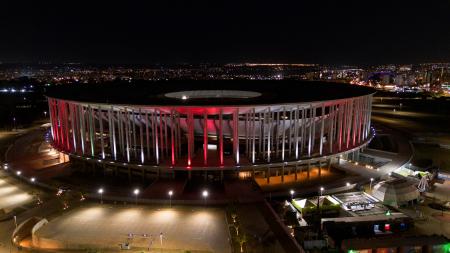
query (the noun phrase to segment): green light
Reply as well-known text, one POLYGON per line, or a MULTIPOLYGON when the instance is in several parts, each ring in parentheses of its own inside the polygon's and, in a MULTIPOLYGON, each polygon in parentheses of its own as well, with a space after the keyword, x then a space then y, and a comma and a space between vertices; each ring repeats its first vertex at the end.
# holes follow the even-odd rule
POLYGON ((391 216, 391 214, 390 210, 388 210, 385 215, 387 216, 391 216))
POLYGON ((450 253, 450 243, 449 243, 442 245, 443 252, 446 253, 450 253))
POLYGON ((358 251, 354 250, 348 250, 348 253, 358 253, 358 251))

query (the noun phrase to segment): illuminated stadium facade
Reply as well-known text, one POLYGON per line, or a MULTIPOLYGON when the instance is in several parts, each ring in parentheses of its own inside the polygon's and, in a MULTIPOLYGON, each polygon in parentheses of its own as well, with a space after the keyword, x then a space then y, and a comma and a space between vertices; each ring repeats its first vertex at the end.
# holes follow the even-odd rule
POLYGON ((81 160, 101 166, 112 166, 161 175, 187 171, 217 171, 259 172, 270 175, 270 170, 283 169, 288 166, 297 168, 314 164, 331 163, 338 157, 356 153, 368 143, 373 135, 370 118, 373 89, 334 83, 295 81, 159 81, 147 82, 80 85, 52 89, 48 94, 49 111, 51 118, 51 130, 54 146, 77 160, 81 160))

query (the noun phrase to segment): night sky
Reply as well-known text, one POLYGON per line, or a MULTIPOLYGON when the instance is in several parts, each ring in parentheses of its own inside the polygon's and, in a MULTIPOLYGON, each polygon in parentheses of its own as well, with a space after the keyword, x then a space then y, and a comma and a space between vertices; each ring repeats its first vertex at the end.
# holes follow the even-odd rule
POLYGON ((405 1, 390 0, 372 1, 361 0, 357 1, 322 0, 312 1, 259 1, 241 0, 217 1, 213 0, 159 1, 146 0, 100 1, 7 1, 15 3, 1 3, 0 28, 0 62, 40 62, 131 63, 267 62, 347 64, 412 63, 450 61, 450 0, 405 1))

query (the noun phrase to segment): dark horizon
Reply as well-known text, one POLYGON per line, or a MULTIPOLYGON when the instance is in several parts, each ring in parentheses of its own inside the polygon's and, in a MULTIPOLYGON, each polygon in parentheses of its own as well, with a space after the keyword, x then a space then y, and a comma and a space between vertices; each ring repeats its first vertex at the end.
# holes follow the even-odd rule
POLYGON ((337 2, 322 0, 314 3, 298 2, 284 2, 270 3, 251 1, 240 3, 236 1, 216 2, 200 1, 193 3, 174 1, 159 3, 126 3, 98 2, 92 3, 81 1, 74 3, 48 1, 44 2, 26 1, 19 3, 4 3, 3 13, 0 20, 3 37, 0 41, 0 62, 28 62, 32 63, 43 62, 61 63, 66 62, 79 62, 85 64, 159 64, 198 63, 208 62, 221 64, 237 62, 288 63, 306 63, 340 65, 403 64, 433 62, 450 62, 450 2, 434 0, 423 3, 400 1, 355 2, 351 1, 337 2))

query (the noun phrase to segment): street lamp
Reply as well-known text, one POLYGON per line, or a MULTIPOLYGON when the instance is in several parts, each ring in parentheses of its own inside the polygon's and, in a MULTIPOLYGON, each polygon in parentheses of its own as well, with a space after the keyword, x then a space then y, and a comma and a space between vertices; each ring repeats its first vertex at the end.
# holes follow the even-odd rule
POLYGON ((320 213, 320 200, 324 190, 324 187, 320 187, 319 191, 320 189, 320 194, 317 200, 317 209, 320 213))
POLYGON ((34 183, 35 182, 35 178, 33 177, 29 180, 34 183))
POLYGON ((47 113, 47 111, 44 111, 44 117, 46 117, 47 113))
POLYGON ((295 192, 294 190, 290 190, 291 199, 293 200, 293 196, 295 192))
POLYGON ((171 201, 173 193, 172 189, 171 191, 170 189, 168 193, 169 197, 169 204, 171 208, 171 201))
POLYGON ((133 193, 134 193, 135 197, 135 202, 137 206, 137 199, 140 192, 139 189, 136 188, 133 193))
POLYGON ((374 178, 370 178, 370 190, 372 190, 372 183, 374 180, 374 178))
POLYGON ((205 189, 202 193, 202 195, 204 199, 204 203, 206 206, 206 202, 208 195, 208 191, 206 190, 205 189))
POLYGON ((16 173, 19 177, 21 175, 21 171, 17 171, 16 173))
POLYGON ((104 191, 103 188, 99 188, 101 189, 98 189, 98 193, 100 194, 101 204, 103 204, 102 196, 104 191))
POLYGON ((346 186, 349 187, 350 185, 349 181, 348 183, 347 181, 346 186))

